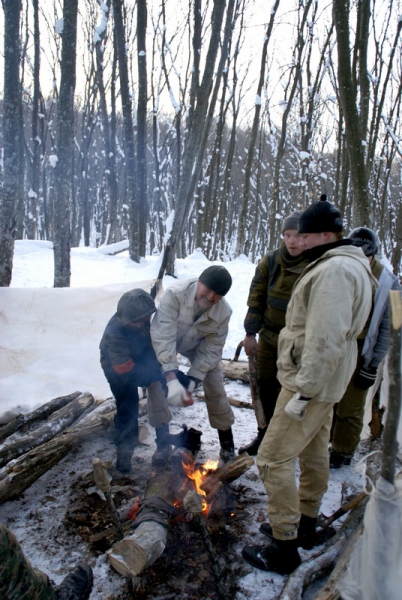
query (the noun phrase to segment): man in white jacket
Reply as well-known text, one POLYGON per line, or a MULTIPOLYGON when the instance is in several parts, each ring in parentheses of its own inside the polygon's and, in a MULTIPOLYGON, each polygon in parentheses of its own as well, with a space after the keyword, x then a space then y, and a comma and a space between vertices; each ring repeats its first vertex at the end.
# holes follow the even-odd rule
MULTIPOLYGON (((220 363, 224 346, 228 331, 228 326, 232 311, 224 297, 231 287, 232 279, 227 269, 222 266, 210 266, 202 272, 198 279, 185 280, 164 292, 151 326, 151 336, 154 349, 167 383, 168 392, 167 403, 173 406, 185 406, 196 386, 201 383, 204 389, 206 403, 211 427, 217 429, 221 447, 220 457, 226 461, 234 456, 234 444, 231 426, 234 421, 234 416, 226 395, 220 363), (190 359, 191 366, 186 375, 179 370, 178 353, 190 359)), ((166 443, 169 428, 168 424, 171 418, 169 410, 167 406, 164 420, 156 430, 158 448, 162 448, 166 443)))
POLYGON ((315 527, 322 497, 326 491, 329 475, 328 443, 334 404, 342 398, 356 364, 357 352, 356 339, 363 328, 370 312, 375 281, 371 274, 369 263, 362 250, 351 245, 351 240, 342 239, 342 214, 323 197, 305 210, 299 221, 300 242, 307 258, 312 261, 295 284, 286 314, 286 324, 280 333, 278 352, 278 378, 282 387, 274 414, 258 453, 257 465, 268 495, 268 509, 269 523, 261 525, 261 532, 272 537, 270 546, 245 546, 242 556, 255 567, 284 574, 292 572, 301 563, 297 547, 312 548, 315 543, 315 527), (295 459, 299 457, 300 481, 297 487, 295 473, 295 459))

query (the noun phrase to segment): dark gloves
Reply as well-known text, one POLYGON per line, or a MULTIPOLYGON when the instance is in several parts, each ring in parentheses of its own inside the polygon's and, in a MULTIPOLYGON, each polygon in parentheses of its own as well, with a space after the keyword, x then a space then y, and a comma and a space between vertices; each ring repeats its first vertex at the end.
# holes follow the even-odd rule
POLYGON ((185 387, 191 394, 200 382, 200 380, 190 376, 190 377, 186 375, 186 374, 179 370, 177 370, 176 373, 177 378, 183 387, 185 387))
POLYGON ((369 389, 375 382, 377 373, 377 367, 362 367, 356 374, 354 378, 353 382, 355 386, 360 389, 365 390, 369 389))

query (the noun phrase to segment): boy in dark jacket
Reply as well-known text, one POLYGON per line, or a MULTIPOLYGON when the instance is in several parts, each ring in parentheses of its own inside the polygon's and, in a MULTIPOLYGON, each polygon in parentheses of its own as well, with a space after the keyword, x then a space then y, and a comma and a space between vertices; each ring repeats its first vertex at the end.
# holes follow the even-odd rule
POLYGON ((156 310, 154 302, 150 295, 142 289, 135 289, 123 294, 119 301, 116 314, 109 320, 100 343, 100 357, 101 365, 116 401, 117 412, 114 419, 115 425, 115 436, 114 441, 117 447, 117 456, 116 469, 127 473, 131 471, 131 460, 134 448, 138 443, 138 412, 139 402, 138 387, 148 387, 148 406, 150 421, 155 410, 163 421, 167 423, 171 417, 166 401, 164 389, 165 385, 161 373, 161 369, 152 346, 150 335, 150 317, 156 310))

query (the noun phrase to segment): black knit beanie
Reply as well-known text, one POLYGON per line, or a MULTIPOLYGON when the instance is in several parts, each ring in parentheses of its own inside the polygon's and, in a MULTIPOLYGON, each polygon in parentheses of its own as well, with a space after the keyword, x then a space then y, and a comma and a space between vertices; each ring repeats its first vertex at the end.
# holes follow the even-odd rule
POLYGON ((351 239, 354 246, 361 247, 364 253, 367 257, 373 256, 378 252, 379 246, 379 242, 377 236, 374 231, 366 227, 358 227, 351 231, 347 238, 351 239))
POLYGON ((123 321, 130 322, 134 322, 139 320, 154 313, 156 309, 154 301, 148 293, 141 289, 134 289, 125 293, 120 299, 117 306, 117 314, 123 321))
POLYGON ((343 231, 343 221, 341 212, 331 203, 327 201, 327 197, 324 193, 320 198, 320 201, 314 203, 303 212, 299 220, 298 233, 301 234, 328 232, 338 233, 343 231))
POLYGON ((230 274, 226 268, 222 266, 210 266, 201 273, 199 280, 208 288, 216 293, 220 295, 225 296, 230 289, 232 284, 232 279, 230 274))
POLYGON ((286 230, 290 230, 293 229, 297 231, 300 218, 303 212, 304 211, 298 210, 291 213, 286 217, 284 219, 282 225, 282 233, 283 235, 286 230))

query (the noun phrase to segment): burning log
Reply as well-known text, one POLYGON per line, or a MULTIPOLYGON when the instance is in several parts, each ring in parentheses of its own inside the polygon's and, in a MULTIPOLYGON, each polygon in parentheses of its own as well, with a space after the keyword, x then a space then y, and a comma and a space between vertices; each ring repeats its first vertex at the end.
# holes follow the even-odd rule
POLYGON ((110 417, 111 403, 104 402, 101 406, 92 404, 92 410, 96 405, 101 411, 92 412, 84 417, 79 423, 59 434, 49 441, 28 452, 24 455, 9 463, 6 468, 7 472, 5 476, 0 482, 0 504, 10 499, 16 498, 34 482, 71 451, 74 446, 86 439, 92 434, 110 427, 110 417))
POLYGON ((140 511, 135 522, 136 526, 135 532, 131 535, 126 537, 107 552, 107 559, 115 570, 126 577, 133 577, 138 575, 145 569, 156 561, 165 549, 170 517, 173 512, 175 499, 187 480, 187 474, 183 467, 183 459, 186 465, 194 465, 194 456, 187 450, 181 448, 176 450, 170 459, 168 465, 154 475, 148 484, 140 511))
MULTIPOLYGON (((197 477, 201 469, 194 470, 194 457, 187 449, 177 448, 167 464, 162 471, 158 471, 148 484, 141 510, 135 522, 137 525, 134 533, 126 537, 107 552, 108 560, 115 570, 126 577, 135 577, 156 561, 165 549, 168 529, 170 525, 170 518, 173 513, 175 503, 180 495, 184 496, 189 488, 193 489, 192 479, 196 488, 206 495, 206 499, 210 500, 224 483, 228 483, 234 480, 248 470, 254 463, 254 459, 246 454, 234 459, 207 476, 204 482, 197 477)), ((180 514, 187 512, 188 508, 184 507, 180 514)), ((204 537, 206 529, 202 528, 204 537)))
POLYGON ((217 482, 224 484, 230 483, 242 475, 254 465, 254 458, 245 453, 236 457, 214 471, 201 485, 202 490, 209 496, 215 487, 217 482))
POLYGON ((9 436, 19 430, 39 420, 48 418, 52 413, 62 408, 82 394, 78 391, 69 395, 56 398, 39 407, 38 409, 29 413, 23 415, 19 415, 14 419, 0 428, 0 443, 9 436))
POLYGON ((34 431, 26 435, 13 440, 7 440, 0 451, 0 467, 4 466, 5 464, 38 446, 50 440, 73 423, 87 408, 93 404, 94 400, 93 395, 88 394, 81 394, 69 401, 67 405, 52 413, 44 424, 34 431))

